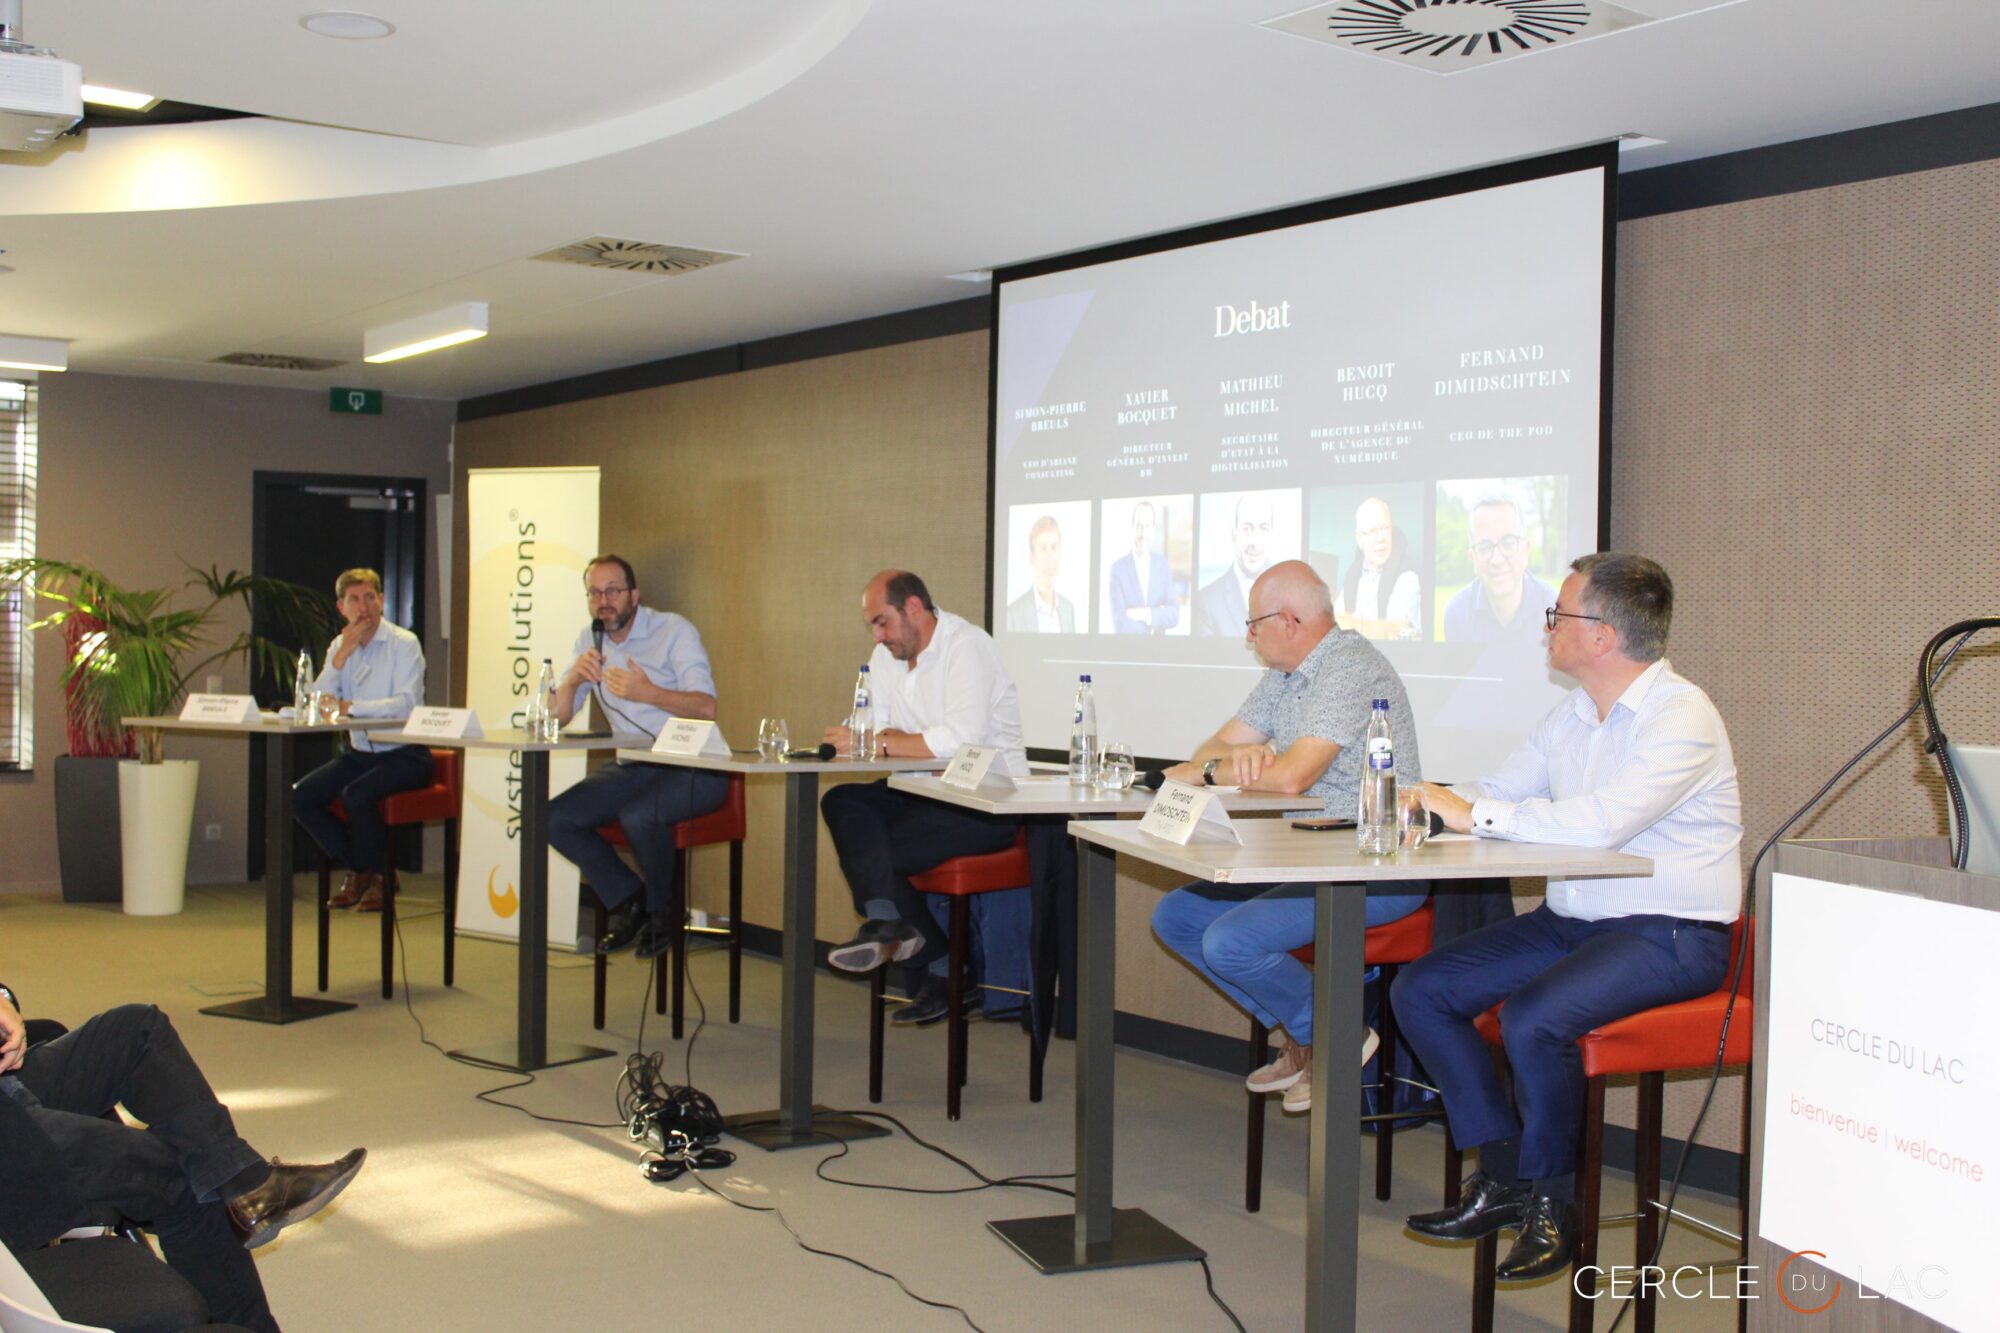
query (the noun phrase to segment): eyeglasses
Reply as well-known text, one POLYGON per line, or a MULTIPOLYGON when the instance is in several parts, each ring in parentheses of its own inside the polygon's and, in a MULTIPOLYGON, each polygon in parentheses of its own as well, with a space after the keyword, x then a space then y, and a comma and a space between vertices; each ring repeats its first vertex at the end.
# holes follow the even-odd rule
POLYGON ((1552 606, 1545 609, 1545 626, 1548 632, 1555 632, 1559 618, 1571 618, 1606 623, 1610 623, 1606 618, 1577 613, 1563 612, 1552 606))
POLYGON ((594 587, 586 589, 587 601, 608 601, 630 591, 632 587, 625 585, 598 588, 594 587))
POLYGON ((1267 613, 1263 615, 1246 619, 1246 633, 1254 634, 1257 627, 1261 622, 1284 614, 1282 610, 1267 613))
POLYGON ((1511 534, 1496 540, 1484 540, 1471 545, 1470 550, 1475 557, 1482 560, 1489 559, 1495 554, 1496 550, 1502 554, 1510 557, 1519 552, 1525 544, 1525 538, 1511 534))

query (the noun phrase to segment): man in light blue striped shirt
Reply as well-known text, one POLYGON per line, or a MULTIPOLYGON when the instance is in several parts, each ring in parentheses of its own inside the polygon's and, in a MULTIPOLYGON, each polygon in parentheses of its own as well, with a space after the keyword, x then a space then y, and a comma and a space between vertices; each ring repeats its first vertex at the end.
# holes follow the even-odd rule
POLYGON ((1439 1239, 1471 1240, 1512 1228, 1518 1239, 1495 1273, 1503 1281, 1532 1281, 1568 1266, 1575 1246, 1574 1170, 1586 1086, 1576 1039, 1617 1018, 1708 993, 1723 981, 1729 962, 1730 925, 1740 912, 1740 799, 1730 740, 1711 700, 1664 661, 1674 590, 1663 568, 1642 556, 1611 553, 1581 557, 1545 616, 1549 665, 1579 683, 1493 776, 1458 788, 1423 787, 1426 804, 1454 830, 1486 837, 1623 851, 1653 860, 1650 877, 1551 881, 1542 907, 1451 941, 1403 970, 1392 993, 1402 1031, 1441 1090, 1455 1141, 1482 1151, 1457 1207, 1410 1217, 1411 1229, 1439 1239), (1502 1027, 1515 1087, 1510 1101, 1473 1023, 1478 1015, 1503 1001, 1502 1027))
MULTIPOLYGON (((389 795, 430 786, 434 762, 428 746, 383 744, 355 730, 342 754, 299 780, 295 787, 295 816, 330 859, 345 866, 349 872, 328 906, 370 912, 382 910, 387 832, 377 803, 389 795), (347 814, 345 822, 335 817, 329 807, 338 798, 347 814)), ((336 696, 341 716, 389 720, 405 719, 424 697, 426 663, 418 636, 383 619, 382 582, 376 571, 359 567, 341 573, 336 580, 336 601, 347 624, 330 645, 313 689, 336 696)))

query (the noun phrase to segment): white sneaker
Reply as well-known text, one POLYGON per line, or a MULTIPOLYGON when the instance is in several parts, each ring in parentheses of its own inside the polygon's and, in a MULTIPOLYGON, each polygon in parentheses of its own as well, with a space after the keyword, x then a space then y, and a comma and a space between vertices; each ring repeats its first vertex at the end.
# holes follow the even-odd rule
POLYGON ((1307 1067, 1301 1048, 1286 1035, 1281 1037, 1280 1050, 1276 1059, 1249 1074, 1245 1081, 1249 1091, 1260 1094, 1287 1090, 1297 1084, 1307 1067))
POLYGON ((1380 1046, 1380 1039, 1378 1033, 1372 1028, 1364 1028, 1361 1062, 1364 1066, 1374 1055, 1380 1046))
POLYGON ((1311 1080, 1312 1050, 1310 1046, 1296 1047, 1302 1058, 1302 1067, 1299 1079, 1285 1091, 1282 1101, 1282 1108, 1286 1113, 1299 1114, 1310 1111, 1312 1104, 1311 1080))

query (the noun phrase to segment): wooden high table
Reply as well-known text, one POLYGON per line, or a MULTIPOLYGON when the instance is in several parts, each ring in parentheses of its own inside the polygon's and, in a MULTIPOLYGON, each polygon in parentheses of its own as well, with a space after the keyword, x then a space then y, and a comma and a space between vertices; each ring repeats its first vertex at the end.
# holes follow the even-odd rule
POLYGON ((941 769, 946 759, 816 760, 767 760, 746 752, 728 758, 661 754, 648 749, 620 749, 617 758, 627 763, 654 763, 729 774, 782 774, 786 777, 784 902, 781 953, 781 1028, 778 1108, 724 1117, 729 1133, 771 1151, 827 1143, 830 1135, 849 1140, 887 1135, 888 1129, 871 1121, 837 1115, 812 1101, 819 777, 823 773, 882 774, 941 769))
POLYGON ((184 721, 176 717, 129 717, 121 720, 129 728, 214 736, 233 735, 266 741, 265 916, 265 982, 263 995, 200 1009, 200 1013, 284 1025, 354 1008, 354 1003, 298 996, 292 993, 294 801, 296 737, 303 734, 348 732, 382 724, 380 720, 344 718, 325 723, 304 724, 269 713, 261 713, 257 722, 184 721))
POLYGON ((1078 820, 1067 826, 1079 843, 1079 976, 1076 1093, 1076 1199, 1073 1213, 989 1222, 988 1226, 1043 1272, 1063 1272, 1199 1257, 1199 1249, 1141 1209, 1113 1207, 1115 916, 1115 857, 1121 853, 1209 882, 1242 884, 1315 883, 1314 1045, 1329 1055, 1313 1062, 1307 1214, 1305 1328, 1350 1329, 1356 1326, 1358 1214, 1360 1179, 1360 1064, 1365 882, 1540 876, 1560 878, 1637 876, 1652 873, 1650 860, 1619 853, 1446 835, 1413 852, 1378 858, 1359 854, 1352 831, 1305 832, 1277 820, 1237 824, 1244 843, 1198 842, 1182 847, 1143 832, 1133 824, 1078 820))
MULTIPOLYGON (((519 729, 507 729, 482 737, 443 737, 397 732, 370 732, 370 739, 391 744, 474 750, 518 751, 521 756, 519 927, 517 970, 517 1027, 515 1039, 455 1050, 449 1054, 485 1065, 525 1073, 544 1068, 610 1056, 615 1052, 603 1047, 563 1041, 551 1042, 547 1035, 547 971, 549 762, 551 753, 610 749, 633 742, 636 737, 565 736, 553 742, 530 742, 519 729)), ((457 885, 449 885, 445 892, 457 892, 457 885)))

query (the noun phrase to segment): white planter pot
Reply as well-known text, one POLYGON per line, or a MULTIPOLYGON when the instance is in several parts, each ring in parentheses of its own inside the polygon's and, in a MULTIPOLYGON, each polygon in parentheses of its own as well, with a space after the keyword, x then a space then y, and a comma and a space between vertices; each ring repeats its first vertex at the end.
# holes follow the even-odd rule
POLYGON ((127 759, 119 763, 119 784, 124 913, 135 915, 170 915, 182 911, 199 766, 196 760, 170 760, 154 766, 127 759))

